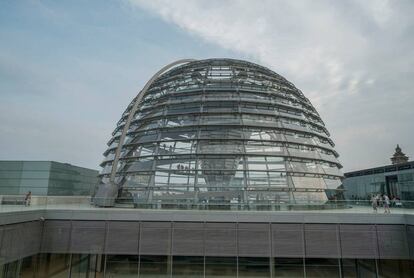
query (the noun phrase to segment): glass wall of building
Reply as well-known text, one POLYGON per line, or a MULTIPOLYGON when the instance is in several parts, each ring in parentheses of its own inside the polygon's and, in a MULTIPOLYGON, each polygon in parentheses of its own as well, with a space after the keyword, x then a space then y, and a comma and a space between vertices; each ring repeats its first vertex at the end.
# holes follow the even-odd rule
POLYGON ((174 68, 158 77, 148 90, 139 94, 126 109, 113 132, 104 155, 100 177, 102 184, 116 184, 119 202, 126 200, 137 205, 144 204, 256 204, 325 202, 330 198, 341 198, 341 166, 330 135, 316 110, 300 90, 284 78, 268 69, 249 62, 227 59, 211 59, 188 63, 174 68))
POLYGON ((393 278, 398 277, 409 278, 414 276, 414 262, 406 260, 345 259, 321 258, 279 258, 257 257, 225 257, 170 256, 143 255, 139 256, 131 255, 64 254, 39 254, 0 266, 0 278, 13 278, 17 277, 28 278, 66 278, 70 277, 83 278, 106 278, 167 277, 209 277, 213 278, 248 277, 310 277, 314 278, 319 277, 347 277, 363 278, 376 277, 393 278))
POLYGON ((414 161, 405 163, 397 165, 391 165, 369 169, 346 173, 345 178, 343 183, 345 191, 345 195, 347 199, 354 199, 369 200, 373 194, 387 194, 391 199, 395 198, 401 200, 414 200, 414 161))
POLYGON ((90 196, 95 189, 97 182, 98 171, 86 168, 80 167, 65 163, 60 163, 52 161, 0 161, 0 195, 21 195, 25 194, 30 190, 34 196, 62 196, 83 195, 90 196))

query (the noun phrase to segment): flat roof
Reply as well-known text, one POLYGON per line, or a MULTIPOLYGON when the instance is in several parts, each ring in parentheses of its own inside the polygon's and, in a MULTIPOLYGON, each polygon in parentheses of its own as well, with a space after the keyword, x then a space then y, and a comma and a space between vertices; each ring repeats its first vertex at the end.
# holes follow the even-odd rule
POLYGON ((55 163, 69 166, 74 167, 81 168, 94 171, 99 172, 99 170, 85 167, 71 164, 66 162, 62 162, 50 160, 0 160, 0 163, 6 163, 10 162, 17 163, 26 163, 24 162, 33 163, 55 163))
POLYGON ((360 170, 349 172, 348 172, 344 174, 345 178, 352 177, 362 176, 376 174, 391 172, 413 169, 414 169, 414 161, 409 161, 409 162, 397 164, 391 164, 383 166, 371 168, 360 170))
POLYGON ((99 208, 86 204, 56 204, 54 205, 46 205, 32 206, 28 207, 15 205, 2 205, 0 212, 0 225, 18 223, 43 219, 50 220, 72 220, 95 221, 146 221, 169 222, 226 222, 249 223, 315 223, 338 224, 403 224, 414 225, 414 208, 391 208, 391 214, 384 214, 381 208, 378 213, 374 213, 370 206, 360 206, 356 205, 350 208, 317 210, 287 211, 230 211, 159 209, 108 208, 99 208))

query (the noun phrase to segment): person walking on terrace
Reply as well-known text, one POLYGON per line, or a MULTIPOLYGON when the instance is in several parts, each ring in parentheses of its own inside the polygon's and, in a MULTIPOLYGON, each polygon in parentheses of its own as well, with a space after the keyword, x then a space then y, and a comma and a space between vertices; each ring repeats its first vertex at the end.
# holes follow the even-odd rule
POLYGON ((25 206, 30 206, 32 194, 30 190, 26 195, 25 198, 25 206))
POLYGON ((390 201, 389 197, 385 194, 383 195, 383 199, 384 211, 385 209, 384 213, 390 213, 390 201))
POLYGON ((377 213, 378 201, 377 196, 373 195, 372 196, 371 201, 372 207, 375 213, 377 213))

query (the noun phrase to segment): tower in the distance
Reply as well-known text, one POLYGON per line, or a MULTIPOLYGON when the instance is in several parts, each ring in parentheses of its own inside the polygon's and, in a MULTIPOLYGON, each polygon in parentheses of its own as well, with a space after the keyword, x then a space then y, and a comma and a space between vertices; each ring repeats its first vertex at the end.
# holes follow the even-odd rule
POLYGON ((409 158, 409 157, 404 154, 401 149, 399 145, 397 143, 397 146, 395 150, 395 152, 391 158, 392 164, 398 164, 408 162, 409 158))

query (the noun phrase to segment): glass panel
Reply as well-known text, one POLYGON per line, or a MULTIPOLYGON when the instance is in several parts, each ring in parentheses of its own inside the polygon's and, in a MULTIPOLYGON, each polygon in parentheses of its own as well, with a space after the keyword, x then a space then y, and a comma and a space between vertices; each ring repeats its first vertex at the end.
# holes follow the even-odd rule
POLYGON ((131 155, 136 157, 139 156, 149 156, 154 154, 156 150, 157 146, 156 142, 151 144, 148 144, 140 145, 136 147, 129 152, 130 154, 131 155))
POLYGON ((261 130, 247 129, 245 133, 246 135, 246 139, 257 140, 264 141, 262 140, 273 141, 285 141, 285 137, 280 131, 272 130, 261 130))
POLYGON ((228 139, 226 140, 235 139, 242 139, 243 137, 243 131, 240 129, 236 129, 228 128, 224 129, 210 128, 202 127, 201 130, 200 135, 200 139, 228 139))
POLYGON ((72 256, 71 275, 72 277, 81 278, 85 278, 92 277, 95 275, 96 267, 96 256, 98 255, 80 254, 73 254, 72 256))
POLYGON ((173 170, 177 172, 179 174, 188 174, 189 171, 195 169, 195 163, 196 163, 194 159, 178 157, 174 159, 158 159, 156 162, 156 169, 159 170, 173 170))
POLYGON ((202 95, 200 93, 192 94, 182 93, 178 93, 180 94, 172 94, 169 96, 169 100, 173 102, 197 102, 201 101, 201 99, 202 95))
POLYGON ((342 259, 341 261, 341 265, 342 277, 347 278, 356 278, 358 277, 357 266, 357 260, 355 259, 342 259))
POLYGON ((157 132, 155 131, 147 131, 143 132, 140 132, 136 134, 135 135, 135 139, 132 141, 135 143, 142 143, 154 141, 157 139, 157 132))
POLYGON ((227 155, 229 156, 214 156, 214 158, 210 156, 205 158, 201 157, 198 161, 198 169, 209 171, 207 170, 241 170, 243 169, 242 162, 242 157, 240 156, 233 156, 227 155))
POLYGON ((171 264, 169 258, 166 256, 151 256, 141 255, 140 258, 139 273, 139 277, 151 278, 155 278, 170 277, 171 269, 171 264))
POLYGON ((201 154, 240 154, 244 152, 243 143, 242 141, 205 141, 203 140, 198 142, 198 153, 201 154))
POLYGON ((193 142, 191 141, 172 141, 168 142, 161 142, 160 145, 158 152, 159 155, 167 155, 186 154, 190 154, 194 152, 193 147, 193 142))
POLYGON ((304 268, 303 259, 289 258, 275 258, 274 261, 274 277, 304 277, 304 268))
POLYGON ((182 256, 177 256, 173 257, 173 266, 172 271, 173 277, 181 277, 185 278, 190 277, 203 277, 204 275, 204 258, 202 257, 196 257, 190 256, 192 257, 182 256))
POLYGON ((388 278, 401 277, 403 278, 414 277, 414 261, 406 260, 380 260, 378 261, 379 265, 379 271, 380 277, 388 278))
POLYGON ((254 187, 268 187, 269 185, 269 172, 263 171, 262 172, 256 171, 248 171, 247 173, 246 171, 247 177, 247 182, 249 186, 254 187))
MULTIPOLYGON (((37 275, 38 271, 36 265, 37 267, 37 259, 39 255, 33 255, 35 256, 30 256, 23 259, 17 262, 19 263, 16 264, 20 264, 20 268, 17 273, 7 273, 7 271, 3 272, 0 267, 0 277, 3 278, 12 277, 29 278, 36 277, 34 276, 35 272, 37 275), (14 274, 10 276, 9 277, 10 274, 14 274)), ((7 265, 12 265, 15 263, 11 263, 7 265)))
POLYGON ((271 187, 288 187, 287 178, 286 174, 281 172, 268 172, 269 178, 269 182, 271 187))
POLYGON ((324 189, 327 187, 326 186, 323 179, 322 178, 304 177, 299 177, 293 176, 292 178, 295 188, 307 188, 320 189, 324 189))
POLYGON ((111 277, 129 278, 132 277, 136 278, 138 275, 138 262, 139 264, 138 256, 118 255, 107 255, 106 266, 106 276, 111 277))
POLYGON ((322 194, 318 192, 293 192, 293 195, 296 203, 302 203, 306 204, 313 203, 318 203, 325 202, 328 200, 326 194, 322 194))
POLYGON ((270 275, 269 258, 260 258, 244 257, 240 257, 239 260, 239 268, 238 277, 270 277, 270 275))
POLYGON ((163 131, 161 132, 161 136, 160 140, 163 141, 181 140, 194 139, 196 135, 196 132, 193 130, 179 129, 181 130, 177 131, 175 129, 171 130, 163 131))
POLYGON ((125 166, 123 170, 128 172, 145 171, 151 171, 153 166, 153 163, 154 161, 152 157, 148 158, 142 158, 136 161, 130 162, 128 162, 125 166))
POLYGON ((207 278, 211 277, 224 278, 230 278, 237 277, 237 258, 233 257, 206 257, 205 260, 205 277, 207 278))
POLYGON ((258 126, 262 125, 269 126, 275 126, 277 122, 277 118, 273 117, 274 116, 260 115, 244 114, 242 115, 243 123, 246 125, 258 126))
POLYGON ((126 181, 124 182, 124 186, 127 187, 144 187, 148 186, 152 175, 150 173, 146 173, 143 172, 139 173, 131 174, 126 177, 126 181))
POLYGON ((187 125, 193 125, 197 124, 198 120, 198 117, 191 115, 182 115, 184 116, 172 117, 167 118, 165 127, 179 127, 187 125))
POLYGON ((268 156, 264 157, 255 156, 253 157, 247 157, 247 161, 246 161, 249 170, 260 170, 264 171, 268 170, 273 171, 285 171, 286 169, 284 159, 283 157, 272 157, 268 156))
POLYGON ((325 183, 326 184, 328 189, 338 189, 338 187, 342 184, 341 180, 337 179, 324 179, 325 183))
POLYGON ((372 278, 373 278, 377 277, 376 273, 376 269, 375 260, 373 259, 358 259, 357 262, 357 273, 358 273, 357 277, 372 278))
POLYGON ((234 92, 215 92, 209 91, 205 96, 206 101, 218 101, 225 100, 227 101, 232 100, 236 101, 240 99, 239 98, 238 93, 234 92))
POLYGON ((240 124, 240 116, 236 114, 235 115, 231 114, 222 114, 220 115, 206 115, 202 116, 202 124, 215 125, 238 124, 240 124))
POLYGON ((197 187, 204 191, 208 190, 209 191, 224 191, 229 190, 233 187, 241 188, 244 184, 244 175, 242 171, 199 171, 198 174, 197 187))
POLYGON ((201 104, 199 103, 189 103, 185 104, 179 103, 181 104, 177 104, 169 106, 167 111, 167 115, 179 114, 192 113, 199 113, 201 104))
POLYGON ((204 104, 203 108, 203 112, 207 112, 216 113, 221 112, 223 113, 238 112, 238 103, 234 102, 212 102, 204 104))
POLYGON ((323 259, 315 258, 313 259, 305 259, 306 275, 307 278, 328 277, 340 277, 339 259, 323 259))

